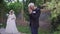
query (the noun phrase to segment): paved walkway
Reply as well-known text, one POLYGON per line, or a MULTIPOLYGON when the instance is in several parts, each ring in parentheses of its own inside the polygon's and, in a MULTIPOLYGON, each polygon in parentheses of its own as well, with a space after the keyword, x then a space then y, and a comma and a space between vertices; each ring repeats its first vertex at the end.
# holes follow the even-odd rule
POLYGON ((0 28, 0 34, 26 34, 24 33, 5 33, 5 29, 4 28, 0 28))

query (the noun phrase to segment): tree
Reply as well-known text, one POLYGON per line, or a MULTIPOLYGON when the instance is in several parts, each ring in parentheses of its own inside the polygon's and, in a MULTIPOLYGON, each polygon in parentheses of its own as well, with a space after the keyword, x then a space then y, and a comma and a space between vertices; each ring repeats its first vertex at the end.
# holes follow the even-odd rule
POLYGON ((36 0, 32 0, 28 1, 31 2, 36 3, 36 0))
POLYGON ((4 1, 5 0, 0 0, 0 19, 1 23, 4 22, 3 19, 4 13, 4 11, 6 7, 5 3, 6 4, 4 1))

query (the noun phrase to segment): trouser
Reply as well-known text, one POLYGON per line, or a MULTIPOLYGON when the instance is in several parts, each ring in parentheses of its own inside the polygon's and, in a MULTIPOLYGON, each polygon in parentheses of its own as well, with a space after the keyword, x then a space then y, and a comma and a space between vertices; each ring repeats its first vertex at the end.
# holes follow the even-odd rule
POLYGON ((34 34, 38 34, 38 28, 34 27, 31 27, 31 33, 34 34))

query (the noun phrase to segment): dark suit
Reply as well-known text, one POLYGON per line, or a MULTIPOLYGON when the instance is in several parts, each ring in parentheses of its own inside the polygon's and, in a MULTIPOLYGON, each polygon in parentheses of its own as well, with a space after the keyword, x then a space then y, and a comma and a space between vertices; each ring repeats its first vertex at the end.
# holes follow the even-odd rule
POLYGON ((38 33, 39 21, 40 11, 41 13, 40 8, 37 8, 34 10, 33 11, 29 16, 30 16, 30 25, 32 34, 38 34, 38 33))

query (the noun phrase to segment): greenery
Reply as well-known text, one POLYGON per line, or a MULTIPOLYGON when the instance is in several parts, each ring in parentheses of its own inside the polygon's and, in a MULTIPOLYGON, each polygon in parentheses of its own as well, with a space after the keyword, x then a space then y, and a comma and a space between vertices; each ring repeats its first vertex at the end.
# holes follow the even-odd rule
POLYGON ((60 9, 59 11, 60 7, 60 1, 53 0, 50 2, 46 2, 47 6, 48 4, 48 9, 54 9, 52 8, 56 7, 56 9, 52 11, 51 12, 51 19, 58 16, 59 13, 60 15, 60 9), (57 4, 57 2, 58 2, 58 3, 57 4))
MULTIPOLYGON (((58 18, 58 16, 60 16, 60 0, 27 0, 25 1, 25 0, 23 0, 21 2, 18 0, 16 2, 9 1, 7 0, 7 1, 4 0, 0 0, 0 24, 2 23, 2 25, 0 25, 0 27, 5 27, 6 26, 6 23, 5 23, 4 18, 6 20, 6 13, 8 13, 11 9, 15 11, 16 16, 21 13, 23 17, 25 18, 25 20, 29 21, 29 14, 27 9, 28 9, 28 5, 30 2, 34 2, 36 6, 39 6, 43 4, 47 4, 47 6, 46 9, 53 9, 54 7, 56 7, 56 9, 51 11, 51 16, 49 18, 51 20, 51 23, 55 24, 56 23, 57 24, 57 21, 59 22, 58 24, 60 23, 60 20, 59 19, 60 19, 60 17, 58 18), (24 11, 22 12, 22 11, 24 11), (8 2, 7 2, 8 1, 8 2)), ((23 33, 31 34, 29 26, 17 26, 18 30, 23 33)), ((44 34, 45 33, 45 34, 49 34, 49 32, 43 30, 43 29, 39 29, 39 32, 38 32, 39 34, 44 34)), ((55 31, 55 32, 53 32, 54 34, 60 34, 60 31, 55 31)), ((60 29, 60 26, 57 26, 57 29, 60 29)), ((23 19, 23 18, 22 18, 23 19)))
POLYGON ((17 13, 21 12, 23 4, 22 6, 22 3, 14 2, 16 3, 10 3, 7 7, 8 10, 12 10, 11 9, 15 11, 15 14, 19 14, 17 13))
POLYGON ((28 27, 24 26, 17 26, 17 27, 19 31, 20 32, 29 34, 27 33, 30 33, 30 28, 27 26, 28 27))
MULTIPOLYGON (((19 1, 13 3, 12 2, 4 2, 4 0, 0 1, 0 8, 5 10, 2 10, 3 12, 2 12, 2 15, 6 14, 7 12, 9 12, 11 9, 15 11, 15 14, 17 15, 18 13, 20 13, 22 9, 24 10, 24 16, 26 20, 29 20, 29 18, 28 18, 28 10, 27 9, 29 8, 27 6, 28 6, 29 2, 34 2, 35 3, 35 5, 39 6, 38 5, 42 5, 45 2, 41 0, 35 0, 33 1, 33 0, 26 0, 26 1, 23 0, 23 2, 19 2, 19 1), (4 11, 6 11, 4 12, 4 11), (5 13, 3 14, 3 13, 5 13)), ((60 13, 60 10, 59 10, 60 9, 60 1, 59 0, 51 0, 51 1, 49 0, 50 2, 46 1, 46 3, 45 4, 47 4, 48 5, 48 9, 52 9, 53 7, 56 7, 56 10, 53 11, 51 11, 51 18, 56 17, 60 13)), ((2 17, 3 17, 3 16, 2 17)))
MULTIPOLYGON (((31 34, 30 27, 28 26, 17 26, 18 30, 23 33, 30 34, 31 34)), ((44 29, 39 28, 39 32, 37 33, 42 34, 50 34, 48 33, 50 32, 45 30, 44 32, 44 29)), ((52 34, 60 34, 60 31, 56 31, 52 34)), ((60 29, 60 25, 58 28, 60 29)))

